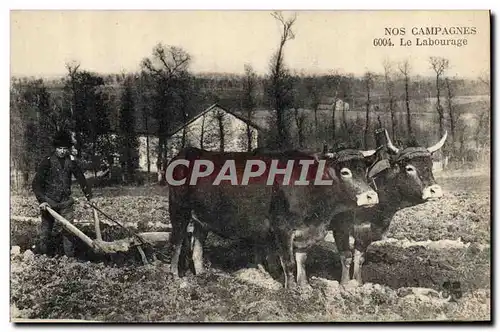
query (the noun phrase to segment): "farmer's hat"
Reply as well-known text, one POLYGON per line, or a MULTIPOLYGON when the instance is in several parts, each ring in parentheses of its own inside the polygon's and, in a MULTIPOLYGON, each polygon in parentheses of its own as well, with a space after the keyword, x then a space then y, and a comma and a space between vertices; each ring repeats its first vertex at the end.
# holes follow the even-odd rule
POLYGON ((72 138, 70 133, 66 131, 59 131, 54 135, 53 140, 53 146, 56 147, 65 147, 69 148, 73 146, 72 138))

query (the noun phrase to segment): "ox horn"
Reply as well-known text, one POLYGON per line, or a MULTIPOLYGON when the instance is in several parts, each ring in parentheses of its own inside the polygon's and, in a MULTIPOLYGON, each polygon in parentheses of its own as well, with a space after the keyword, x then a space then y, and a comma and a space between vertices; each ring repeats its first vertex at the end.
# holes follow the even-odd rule
POLYGON ((446 140, 447 136, 447 132, 446 130, 443 136, 439 142, 432 146, 427 148, 427 150, 431 153, 432 153, 440 149, 444 144, 446 140))
POLYGON ((369 150, 365 151, 359 151, 364 155, 362 156, 367 157, 371 156, 376 153, 377 150, 369 150))
POLYGON ((396 146, 395 147, 391 140, 387 131, 386 129, 385 131, 384 129, 387 142, 387 146, 389 150, 395 154, 396 154, 400 151, 399 150, 396 146))

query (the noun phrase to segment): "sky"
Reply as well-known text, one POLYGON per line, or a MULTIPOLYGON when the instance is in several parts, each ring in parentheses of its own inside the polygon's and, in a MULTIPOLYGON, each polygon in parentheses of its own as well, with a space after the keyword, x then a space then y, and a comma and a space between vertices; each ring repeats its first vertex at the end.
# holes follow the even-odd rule
MULTIPOLYGON (((259 74, 267 73, 269 60, 277 48, 280 36, 280 26, 268 11, 74 11, 11 11, 11 76, 53 76, 66 74, 65 63, 72 61, 80 62, 81 68, 101 73, 116 73, 140 70, 140 61, 149 55, 157 42, 183 47, 193 58, 191 68, 193 72, 210 72, 243 73, 245 64, 251 64, 259 74)), ((296 11, 297 19, 293 28, 296 38, 288 42, 285 49, 285 62, 290 68, 308 73, 325 73, 331 71, 361 75, 368 70, 382 73, 384 59, 397 63, 406 59, 410 61, 412 74, 425 76, 433 74, 428 61, 429 56, 440 56, 448 59, 451 65, 447 75, 474 78, 490 70, 490 32, 489 12, 482 11, 296 11), (444 47, 400 46, 400 37, 414 41, 417 36, 411 33, 412 28, 431 27, 475 27, 476 35, 452 36, 452 38, 466 38, 468 44, 462 47, 448 46, 444 47), (375 47, 372 40, 384 37, 385 28, 405 28, 406 36, 391 36, 394 47, 375 47)), ((283 11, 285 18, 290 17, 294 12, 283 11)))

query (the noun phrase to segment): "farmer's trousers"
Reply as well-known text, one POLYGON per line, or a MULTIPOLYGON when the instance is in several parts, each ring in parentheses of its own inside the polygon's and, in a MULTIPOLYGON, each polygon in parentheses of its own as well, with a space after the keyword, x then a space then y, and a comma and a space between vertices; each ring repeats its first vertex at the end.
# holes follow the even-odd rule
MULTIPOLYGON (((42 254, 45 254, 49 255, 56 251, 53 245, 53 239, 60 234, 62 235, 64 253, 67 257, 75 257, 74 240, 74 236, 66 230, 64 228, 59 222, 55 221, 48 211, 41 210, 41 224, 39 248, 42 254)), ((58 209, 52 209, 73 224, 74 214, 74 207, 72 203, 70 206, 66 206, 58 209)))

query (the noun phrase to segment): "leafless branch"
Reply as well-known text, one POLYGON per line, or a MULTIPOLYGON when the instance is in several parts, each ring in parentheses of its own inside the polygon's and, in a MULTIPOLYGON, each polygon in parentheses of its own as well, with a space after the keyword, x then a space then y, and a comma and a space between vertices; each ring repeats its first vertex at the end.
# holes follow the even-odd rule
POLYGON ((441 57, 431 57, 430 56, 429 61, 431 65, 431 68, 435 71, 438 76, 442 74, 445 70, 449 68, 449 60, 441 57))
POLYGON ((403 74, 405 77, 408 76, 411 70, 411 66, 408 60, 406 60, 398 64, 398 68, 402 75, 403 74))

